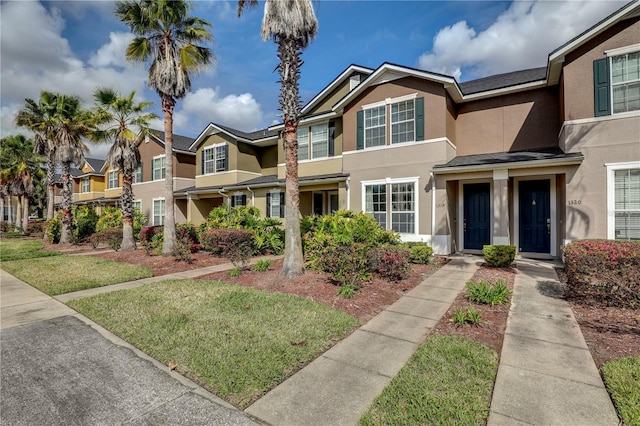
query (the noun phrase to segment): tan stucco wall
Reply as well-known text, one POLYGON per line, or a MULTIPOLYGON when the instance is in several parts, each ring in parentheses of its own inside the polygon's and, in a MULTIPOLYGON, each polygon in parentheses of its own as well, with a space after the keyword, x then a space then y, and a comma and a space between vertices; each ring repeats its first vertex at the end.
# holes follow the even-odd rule
POLYGON ((541 89, 532 91, 497 97, 464 104, 459 107, 456 125, 455 142, 458 156, 486 153, 519 151, 537 148, 553 147, 557 145, 557 136, 560 128, 556 89, 541 89))
MULTIPOLYGON (((332 106, 345 96, 349 92, 350 82, 350 78, 347 78, 339 87, 335 89, 326 96, 321 103, 307 113, 309 114, 313 114, 321 112, 325 112, 331 110, 332 106)), ((367 76, 359 73, 355 73, 351 75, 360 75, 360 81, 362 82, 367 76)))
MULTIPOLYGON (((337 174, 342 173, 343 165, 342 157, 330 157, 328 158, 299 162, 298 169, 299 177, 306 177, 329 174, 337 174)), ((278 166, 278 179, 285 179, 286 166, 285 163, 278 166)))
POLYGON ((594 60, 606 57, 604 51, 640 43, 640 17, 622 21, 589 42, 567 55, 563 70, 564 76, 563 80, 565 97, 564 102, 564 120, 573 120, 594 117, 593 65, 594 60))
POLYGON ((231 185, 235 184, 259 177, 259 174, 240 171, 236 170, 231 170, 233 171, 216 173, 196 177, 195 184, 196 187, 203 187, 216 186, 231 185))

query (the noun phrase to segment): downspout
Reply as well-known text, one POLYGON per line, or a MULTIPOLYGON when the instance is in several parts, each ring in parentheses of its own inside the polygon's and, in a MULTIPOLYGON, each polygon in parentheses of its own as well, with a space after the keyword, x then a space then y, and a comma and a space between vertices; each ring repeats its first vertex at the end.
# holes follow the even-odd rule
POLYGON ((251 203, 252 207, 255 207, 255 194, 253 190, 248 186, 247 189, 250 193, 251 192, 252 197, 251 198, 251 203))
POLYGON ((224 197, 225 199, 224 204, 227 204, 228 205, 227 201, 229 197, 229 196, 223 193, 224 190, 222 189, 223 190, 218 190, 218 194, 224 197))
POLYGON ((346 185, 347 201, 347 205, 346 210, 350 210, 350 176, 346 181, 346 185))
POLYGON ((431 240, 430 244, 433 249, 435 236, 436 220, 435 222, 436 206, 436 194, 435 189, 436 191, 435 177, 433 172, 430 172, 431 184, 432 199, 431 212, 431 240))

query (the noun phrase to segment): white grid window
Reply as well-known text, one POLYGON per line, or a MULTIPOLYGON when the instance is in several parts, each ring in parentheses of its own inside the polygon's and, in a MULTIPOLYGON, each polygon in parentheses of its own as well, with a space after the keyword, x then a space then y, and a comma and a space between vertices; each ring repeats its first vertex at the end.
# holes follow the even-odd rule
POLYGON ((143 182, 142 165, 140 162, 134 174, 133 175, 133 183, 139 183, 143 182))
POLYGON ((215 162, 215 171, 218 172, 226 171, 227 167, 226 146, 223 145, 215 147, 215 153, 216 157, 215 162))
POLYGON ((615 220, 614 225, 615 239, 630 240, 640 240, 640 169, 623 169, 614 171, 614 214, 615 220))
POLYGON ((385 105, 364 110, 364 147, 369 148, 378 146, 382 146, 386 144, 386 110, 385 105))
POLYGON ((372 182, 369 184, 364 183, 364 211, 375 218, 379 225, 388 230, 392 230, 399 233, 414 234, 416 231, 416 194, 417 180, 413 181, 398 181, 387 179, 387 182, 372 182))
POLYGON ((206 148, 203 151, 203 174, 210 174, 227 170, 227 149, 226 145, 219 145, 206 148))
POLYGON ((415 227, 415 187, 414 183, 401 183, 397 184, 391 184, 392 230, 401 233, 414 233, 415 227))
POLYGON ((207 174, 214 173, 215 169, 215 153, 213 148, 208 148, 203 150, 203 174, 207 174))
POLYGON ((81 180, 81 192, 84 193, 89 193, 90 191, 90 178, 88 177, 83 177, 81 180))
POLYGON ((380 226, 386 229, 387 227, 387 206, 386 187, 385 183, 380 185, 369 185, 365 187, 365 212, 374 217, 380 226))
POLYGON ((142 201, 140 200, 137 200, 133 201, 133 208, 136 209, 141 212, 142 210, 142 201))
POLYGON ((414 99, 400 102, 391 105, 391 140, 392 144, 408 142, 413 142, 415 139, 415 104, 414 99))
POLYGON ((160 225, 164 225, 165 215, 165 199, 153 199, 153 225, 156 226, 160 225))
POLYGON ((165 179, 166 175, 166 156, 163 156, 152 159, 152 180, 156 180, 165 179))
POLYGON ((297 131, 298 151, 298 161, 307 160, 309 159, 309 129, 305 127, 299 127, 297 131))
POLYGON ((118 188, 118 170, 108 171, 108 189, 118 188))
POLYGON ((328 123, 312 126, 311 129, 312 158, 323 158, 328 157, 329 151, 329 140, 328 123))
POLYGON ((617 113, 640 110, 640 52, 635 52, 612 57, 611 62, 611 72, 613 108, 613 113, 617 113))

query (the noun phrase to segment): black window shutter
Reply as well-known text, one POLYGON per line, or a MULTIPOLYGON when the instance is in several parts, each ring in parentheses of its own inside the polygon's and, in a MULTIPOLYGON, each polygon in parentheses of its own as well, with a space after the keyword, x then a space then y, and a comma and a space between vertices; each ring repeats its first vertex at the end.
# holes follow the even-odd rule
POLYGON ((205 175, 205 152, 203 149, 201 152, 201 170, 202 170, 201 174, 205 175))
POLYGON ((424 140, 424 132, 425 128, 424 117, 424 98, 423 97, 415 99, 415 140, 420 141, 424 140))
POLYGON ((231 201, 231 206, 232 208, 235 207, 236 204, 235 201, 236 200, 235 195, 233 195, 230 197, 231 201))
POLYGON ((223 169, 220 171, 228 171, 229 169, 229 147, 228 145, 224 145, 224 152, 225 160, 223 169))
POLYGON ((271 199, 272 193, 267 193, 266 201, 267 207, 266 209, 267 211, 266 217, 271 217, 271 199))
POLYGON ((610 87, 610 83, 609 79, 610 75, 609 64, 609 57, 593 61, 594 75, 594 116, 603 116, 611 114, 610 87))
POLYGON ((280 218, 284 218, 285 202, 285 196, 284 192, 280 192, 279 194, 280 198, 280 218))
POLYGON ((329 122, 328 133, 328 156, 331 156, 330 157, 335 155, 335 124, 334 120, 329 122))
POLYGON ((241 202, 242 206, 246 206, 247 204, 247 198, 246 194, 243 194, 241 198, 241 202))
POLYGON ((357 150, 361 150, 364 149, 364 111, 358 111, 356 115, 357 127, 357 147, 356 145, 357 150))

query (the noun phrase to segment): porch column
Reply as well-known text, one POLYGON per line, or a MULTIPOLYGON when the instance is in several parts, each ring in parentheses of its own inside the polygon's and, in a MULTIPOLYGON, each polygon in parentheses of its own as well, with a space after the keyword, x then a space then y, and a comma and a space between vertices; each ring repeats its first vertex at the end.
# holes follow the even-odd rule
POLYGON ((509 214, 508 191, 508 169, 493 170, 493 244, 500 245, 510 245, 509 226, 510 219, 509 214))

